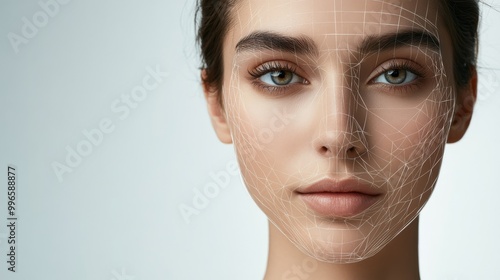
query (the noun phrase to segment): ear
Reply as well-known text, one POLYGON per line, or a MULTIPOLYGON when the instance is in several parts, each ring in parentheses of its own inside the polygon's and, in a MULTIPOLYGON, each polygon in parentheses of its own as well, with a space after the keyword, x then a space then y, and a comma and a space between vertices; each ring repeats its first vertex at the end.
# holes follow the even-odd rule
POLYGON ((474 67, 472 77, 467 86, 462 89, 458 89, 458 93, 457 104, 448 136, 447 143, 453 143, 457 142, 463 137, 469 126, 472 116, 475 103, 477 99, 477 85, 478 81, 477 72, 474 67))
POLYGON ((206 99, 208 111, 211 121, 213 127, 220 141, 226 144, 232 144, 232 139, 229 127, 226 118, 224 111, 219 102, 218 97, 221 93, 211 85, 205 83, 207 74, 205 69, 201 69, 201 77, 205 99, 206 99))

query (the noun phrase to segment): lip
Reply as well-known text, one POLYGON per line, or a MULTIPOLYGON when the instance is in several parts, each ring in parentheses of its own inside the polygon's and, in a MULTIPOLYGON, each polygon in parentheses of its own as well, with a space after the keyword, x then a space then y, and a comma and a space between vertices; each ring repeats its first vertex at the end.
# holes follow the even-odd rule
POLYGON ((361 214, 378 201, 382 195, 381 191, 367 184, 363 183, 358 180, 350 178, 339 180, 335 180, 327 178, 316 182, 309 186, 297 189, 296 192, 309 208, 318 214, 325 216, 331 217, 350 218, 361 214))

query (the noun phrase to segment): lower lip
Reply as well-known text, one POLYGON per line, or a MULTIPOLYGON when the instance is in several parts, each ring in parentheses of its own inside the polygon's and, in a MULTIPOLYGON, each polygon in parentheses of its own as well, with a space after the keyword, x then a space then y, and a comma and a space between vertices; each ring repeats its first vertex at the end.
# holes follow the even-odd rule
POLYGON ((301 193, 300 196, 303 201, 307 204, 307 206, 317 213, 324 216, 348 218, 358 215, 362 213, 371 206, 379 199, 379 195, 370 195, 356 192, 338 193, 323 192, 321 193, 301 193))

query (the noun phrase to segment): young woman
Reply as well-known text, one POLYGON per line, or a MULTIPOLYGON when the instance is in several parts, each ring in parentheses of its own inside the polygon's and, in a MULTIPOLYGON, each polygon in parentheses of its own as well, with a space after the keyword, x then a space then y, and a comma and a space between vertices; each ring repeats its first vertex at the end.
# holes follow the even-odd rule
POLYGON ((460 140, 468 128, 476 98, 477 76, 475 69, 477 52, 477 34, 479 9, 477 0, 348 0, 276 0, 201 0, 198 7, 200 14, 198 37, 204 64, 201 75, 211 120, 219 139, 224 143, 233 143, 245 184, 252 197, 269 219, 270 238, 268 264, 264 279, 419 279, 418 252, 418 215, 430 196, 437 181, 445 145, 460 140))

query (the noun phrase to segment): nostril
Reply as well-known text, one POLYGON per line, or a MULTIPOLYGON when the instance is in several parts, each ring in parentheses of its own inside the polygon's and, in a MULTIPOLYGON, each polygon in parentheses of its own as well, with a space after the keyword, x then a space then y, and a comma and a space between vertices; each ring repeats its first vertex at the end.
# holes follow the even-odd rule
MULTIPOLYGON (((343 154, 347 158, 355 158, 359 156, 359 154, 357 148, 353 146, 346 150, 344 150, 344 153, 341 152, 343 151, 339 151, 339 154, 336 156, 340 156, 343 154)), ((331 153, 332 153, 331 149, 326 146, 322 146, 320 149, 320 153, 324 155, 333 156, 331 153)))
POLYGON ((352 159, 356 158, 360 156, 359 151, 354 145, 353 147, 349 148, 346 152, 346 157, 352 159))
POLYGON ((366 139, 363 134, 346 133, 342 132, 342 133, 333 132, 329 134, 327 133, 317 139, 312 143, 316 152, 325 157, 336 157, 342 159, 353 159, 361 157, 367 152, 367 146, 365 143, 366 139))
POLYGON ((327 147, 323 146, 322 145, 321 149, 320 149, 322 154, 324 154, 328 152, 329 150, 327 147))

